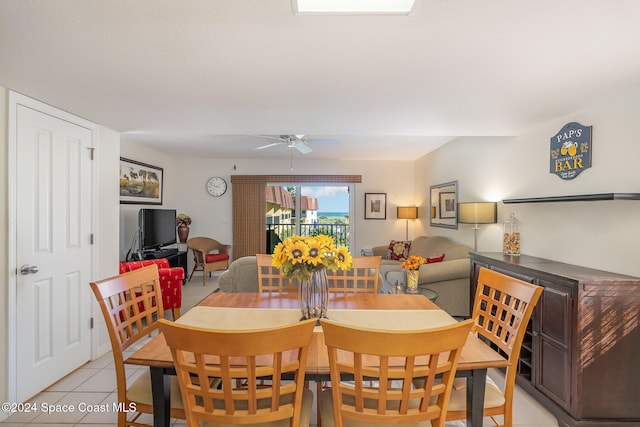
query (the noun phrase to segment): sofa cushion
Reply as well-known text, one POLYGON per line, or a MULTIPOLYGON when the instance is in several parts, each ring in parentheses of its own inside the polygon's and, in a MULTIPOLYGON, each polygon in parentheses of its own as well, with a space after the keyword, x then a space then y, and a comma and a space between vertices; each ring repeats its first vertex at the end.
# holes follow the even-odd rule
POLYGON ((387 253, 386 259, 395 260, 402 260, 408 258, 411 245, 411 241, 398 241, 392 240, 389 245, 387 253))

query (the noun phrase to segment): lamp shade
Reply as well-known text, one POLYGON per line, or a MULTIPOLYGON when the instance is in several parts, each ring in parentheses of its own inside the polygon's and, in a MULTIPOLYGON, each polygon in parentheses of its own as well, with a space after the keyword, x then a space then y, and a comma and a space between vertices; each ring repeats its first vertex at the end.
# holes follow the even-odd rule
POLYGON ((497 222, 497 203, 493 202, 470 202, 466 203, 458 203, 458 223, 481 224, 489 224, 497 222))
POLYGON ((416 207, 397 207, 397 218, 400 219, 414 219, 418 218, 418 208, 416 207))

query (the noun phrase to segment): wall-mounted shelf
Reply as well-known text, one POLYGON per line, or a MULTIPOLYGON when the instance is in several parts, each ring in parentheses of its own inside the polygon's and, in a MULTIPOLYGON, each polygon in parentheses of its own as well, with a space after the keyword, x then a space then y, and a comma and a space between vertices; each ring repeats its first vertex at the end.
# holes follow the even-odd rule
POLYGON ((523 198, 505 199, 501 202, 505 204, 526 203, 566 202, 575 201, 592 201, 615 200, 640 200, 640 193, 603 193, 599 194, 589 194, 579 195, 557 196, 545 197, 523 198))

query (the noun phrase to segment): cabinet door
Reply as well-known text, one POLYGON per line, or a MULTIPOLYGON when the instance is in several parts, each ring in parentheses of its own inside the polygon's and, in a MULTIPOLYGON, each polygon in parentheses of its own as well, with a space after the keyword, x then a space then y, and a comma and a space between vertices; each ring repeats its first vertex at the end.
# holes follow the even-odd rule
POLYGON ((575 283, 553 282, 537 279, 535 283, 545 288, 535 311, 534 328, 534 385, 542 392, 566 410, 570 409, 571 401, 572 319, 575 283))

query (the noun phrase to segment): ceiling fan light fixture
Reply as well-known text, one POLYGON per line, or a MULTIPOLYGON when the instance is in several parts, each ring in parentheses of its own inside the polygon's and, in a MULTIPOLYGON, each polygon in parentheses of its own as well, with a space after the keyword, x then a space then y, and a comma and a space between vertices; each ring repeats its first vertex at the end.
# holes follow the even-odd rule
POLYGON ((405 15, 411 14, 415 9, 418 0, 293 0, 293 6, 296 14, 359 14, 363 15, 374 14, 405 15))

